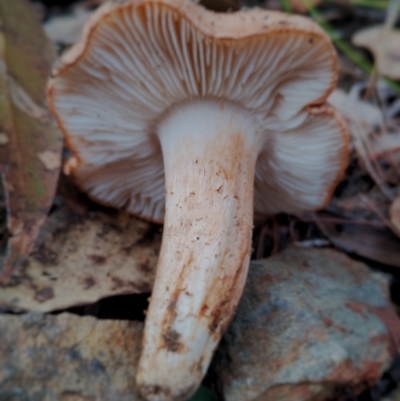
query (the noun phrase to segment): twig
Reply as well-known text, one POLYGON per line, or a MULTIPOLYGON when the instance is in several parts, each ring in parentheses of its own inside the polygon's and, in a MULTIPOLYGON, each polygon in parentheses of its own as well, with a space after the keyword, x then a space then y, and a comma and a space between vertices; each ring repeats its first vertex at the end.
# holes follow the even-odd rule
POLYGON ((373 211, 392 232, 399 237, 400 237, 400 232, 395 225, 392 224, 390 220, 389 220, 372 204, 368 198, 367 198, 362 194, 361 193, 360 197, 363 202, 373 211))
POLYGON ((329 223, 338 224, 342 224, 363 225, 370 226, 378 228, 382 228, 386 227, 386 224, 374 221, 349 219, 333 217, 323 217, 316 215, 315 216, 310 218, 305 217, 307 218, 302 217, 301 220, 304 222, 315 222, 315 218, 322 222, 329 223))
POLYGON ((352 131, 357 135, 353 138, 354 140, 354 144, 356 151, 360 158, 363 162, 365 168, 373 180, 388 200, 393 201, 394 198, 391 192, 387 187, 385 182, 380 175, 377 168, 377 163, 371 160, 368 155, 371 152, 367 143, 366 142, 363 128, 358 122, 354 121, 353 126, 354 129, 352 131))

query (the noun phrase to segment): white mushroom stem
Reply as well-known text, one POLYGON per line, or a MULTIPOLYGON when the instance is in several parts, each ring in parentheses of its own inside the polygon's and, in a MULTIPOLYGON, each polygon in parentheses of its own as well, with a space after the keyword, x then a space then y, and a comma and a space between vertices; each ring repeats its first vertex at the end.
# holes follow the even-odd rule
POLYGON ((147 400, 156 401, 185 400, 194 392, 204 376, 214 351, 235 310, 243 289, 248 269, 253 221, 253 192, 255 165, 258 152, 258 132, 250 114, 236 105, 204 101, 190 103, 175 109, 164 117, 158 126, 158 134, 163 152, 166 183, 166 212, 162 245, 155 283, 146 319, 142 353, 137 378, 141 393, 147 400))

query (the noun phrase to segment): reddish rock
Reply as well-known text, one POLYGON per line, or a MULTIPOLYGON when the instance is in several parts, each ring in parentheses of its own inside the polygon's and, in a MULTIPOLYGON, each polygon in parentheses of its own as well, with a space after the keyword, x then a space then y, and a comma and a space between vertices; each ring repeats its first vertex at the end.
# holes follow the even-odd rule
POLYGON ((215 358, 214 369, 220 382, 226 401, 321 401, 333 397, 345 387, 357 393, 377 381, 391 361, 400 338, 400 320, 389 300, 387 276, 373 272, 362 263, 354 261, 343 254, 330 249, 304 249, 293 247, 278 255, 265 260, 252 263, 245 292, 234 319, 215 358))

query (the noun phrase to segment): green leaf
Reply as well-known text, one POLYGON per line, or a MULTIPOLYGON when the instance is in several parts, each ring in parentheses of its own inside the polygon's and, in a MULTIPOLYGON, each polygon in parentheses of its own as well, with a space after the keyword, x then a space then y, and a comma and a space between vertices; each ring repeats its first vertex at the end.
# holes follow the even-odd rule
POLYGON ((0 266, 0 282, 7 280, 13 271, 20 266, 27 254, 32 251, 36 237, 52 203, 58 178, 61 161, 62 137, 46 106, 46 84, 55 56, 54 49, 46 37, 28 0, 0 0, 0 172, 4 187, 7 213, 7 226, 10 237, 8 242, 6 254, 0 266))

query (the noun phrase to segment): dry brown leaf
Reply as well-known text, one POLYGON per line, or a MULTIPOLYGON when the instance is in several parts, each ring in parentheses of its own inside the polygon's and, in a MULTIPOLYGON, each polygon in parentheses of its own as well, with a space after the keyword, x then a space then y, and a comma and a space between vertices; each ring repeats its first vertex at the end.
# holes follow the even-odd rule
POLYGON ((350 254, 355 254, 372 261, 396 267, 400 267, 400 239, 395 236, 388 228, 378 228, 365 225, 349 224, 332 224, 323 222, 316 217, 316 222, 318 226, 327 238, 337 247, 350 254))
POLYGON ((45 87, 54 57, 53 48, 45 36, 30 3, 26 0, 0 0, 0 17, 1 21, 0 42, 0 91, 2 95, 0 101, 0 171, 6 193, 7 225, 10 236, 7 253, 0 269, 0 281, 5 281, 15 268, 20 266, 24 258, 33 248, 34 242, 51 206, 59 173, 62 143, 61 136, 46 107, 45 87))
POLYGON ((390 207, 390 218, 391 222, 397 230, 399 233, 400 231, 400 196, 398 196, 393 202, 390 207))
POLYGON ((0 309, 16 311, 38 311, 47 312, 95 302, 102 298, 115 295, 151 292, 161 239, 159 227, 140 220, 125 213, 95 211, 81 214, 64 205, 49 217, 43 227, 35 250, 27 260, 22 271, 9 283, 0 287, 0 309))
POLYGON ((30 314, 22 316, 0 315, 0 352, 2 362, 0 368, 0 400, 79 401, 140 401, 135 382, 135 374, 139 356, 143 324, 139 322, 100 320, 88 316, 84 317, 64 313, 59 315, 30 314))
MULTIPOLYGON (((353 196, 344 198, 334 198, 325 209, 326 210, 313 216, 321 223, 329 223, 349 225, 354 225, 367 227, 367 231, 371 228, 382 230, 384 237, 386 236, 385 229, 389 229, 400 238, 400 231, 388 216, 388 211, 392 202, 386 197, 384 193, 376 189, 366 193, 360 192, 353 196)), ((389 199, 394 198, 397 192, 395 188, 392 188, 393 195, 389 199)), ((374 238, 377 234, 372 235, 372 232, 368 233, 374 238)), ((393 241, 388 239, 389 243, 393 241)))
POLYGON ((375 65, 379 73, 392 79, 400 79, 400 30, 394 29, 387 29, 382 26, 377 26, 365 29, 358 32, 351 38, 354 45, 368 49, 374 55, 375 65))

